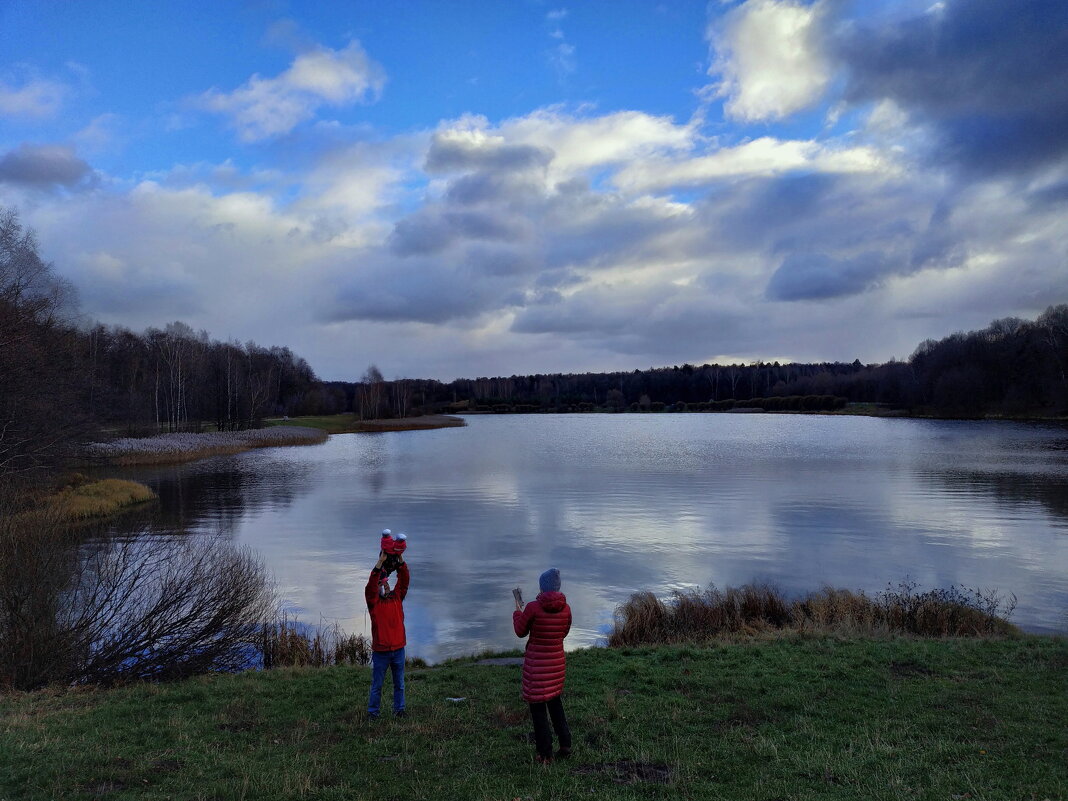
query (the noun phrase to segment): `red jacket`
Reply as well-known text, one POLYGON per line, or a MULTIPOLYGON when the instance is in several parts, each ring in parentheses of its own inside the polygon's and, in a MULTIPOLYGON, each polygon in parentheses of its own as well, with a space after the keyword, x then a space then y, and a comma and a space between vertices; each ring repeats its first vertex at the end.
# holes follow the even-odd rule
POLYGON ((542 592, 522 610, 513 612, 513 622, 516 635, 520 637, 529 636, 525 651, 523 670, 522 693, 523 700, 532 703, 547 701, 560 695, 563 689, 566 670, 566 659, 562 642, 570 629, 572 617, 565 595, 559 592, 542 592))
POLYGON ((397 570, 398 581, 394 589, 386 599, 379 596, 379 586, 384 573, 377 568, 372 570, 365 591, 365 598, 370 615, 372 632, 372 650, 378 652, 392 651, 405 647, 406 643, 404 620, 403 601, 408 589, 410 576, 407 563, 401 563, 397 570))

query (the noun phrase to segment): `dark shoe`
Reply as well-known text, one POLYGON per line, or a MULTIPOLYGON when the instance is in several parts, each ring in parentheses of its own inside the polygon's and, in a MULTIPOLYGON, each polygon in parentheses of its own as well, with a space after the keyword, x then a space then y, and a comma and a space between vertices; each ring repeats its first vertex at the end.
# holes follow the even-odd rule
POLYGON ((571 757, 572 753, 572 749, 569 747, 562 747, 558 749, 555 755, 555 758, 560 759, 567 759, 571 757))
POLYGON ((536 757, 536 762, 541 765, 551 765, 553 761, 552 755, 547 757, 537 754, 536 757))
POLYGON ((394 712, 394 716, 398 718, 404 718, 408 716, 406 710, 402 709, 401 710, 394 712))

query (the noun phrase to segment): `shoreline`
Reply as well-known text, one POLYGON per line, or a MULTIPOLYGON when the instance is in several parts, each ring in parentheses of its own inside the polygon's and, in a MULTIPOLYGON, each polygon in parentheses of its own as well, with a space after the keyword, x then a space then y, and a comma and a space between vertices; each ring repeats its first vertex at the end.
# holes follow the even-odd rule
MULTIPOLYGON (((385 419, 360 421, 336 420, 332 417, 279 419, 270 419, 264 428, 222 432, 176 432, 138 438, 126 437, 104 442, 95 442, 85 446, 85 457, 88 462, 106 466, 125 466, 177 464, 220 455, 231 455, 255 449, 268 447, 321 444, 333 433, 380 433, 392 431, 423 430, 465 426, 466 422, 453 415, 427 415, 413 418, 385 419)), ((352 415, 335 416, 348 418, 352 415)))
POLYGON ((973 416, 944 416, 929 414, 911 413, 904 409, 868 410, 861 411, 848 409, 828 411, 768 410, 757 408, 744 408, 736 410, 710 411, 703 410, 699 411, 611 411, 602 408, 593 410, 549 411, 457 411, 449 414, 466 416, 557 415, 665 416, 690 415, 694 416, 748 414, 765 415, 866 417, 890 419, 908 419, 953 422, 1004 422, 1068 424, 1068 417, 1017 416, 995 415, 973 416))
POLYGON ((318 429, 329 434, 358 433, 377 433, 397 431, 428 430, 466 426, 466 422, 461 418, 453 414, 435 414, 401 418, 379 418, 367 420, 358 420, 353 412, 336 415, 309 416, 289 418, 269 418, 264 421, 267 427, 286 426, 299 426, 318 429))

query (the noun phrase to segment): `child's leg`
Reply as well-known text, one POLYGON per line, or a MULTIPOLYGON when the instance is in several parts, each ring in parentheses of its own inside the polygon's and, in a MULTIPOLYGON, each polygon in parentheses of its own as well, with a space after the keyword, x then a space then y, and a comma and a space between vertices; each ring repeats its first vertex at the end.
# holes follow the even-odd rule
POLYGON ((548 712, 552 722, 552 727, 559 742, 560 747, 565 750, 570 750, 572 743, 571 733, 567 722, 562 703, 561 695, 549 700, 547 703, 548 712))
POLYGON ((368 714, 375 717, 379 714, 381 693, 383 683, 385 675, 389 662, 388 654, 376 652, 372 652, 372 680, 368 704, 368 714))
POLYGON ((529 704, 535 732, 536 749, 539 756, 547 759, 552 757, 552 737, 545 702, 533 702, 529 704))
POLYGON ((390 665, 392 674, 393 686, 393 709, 394 715, 405 710, 405 692, 404 681, 405 659, 405 649, 401 648, 393 652, 390 657, 390 665))

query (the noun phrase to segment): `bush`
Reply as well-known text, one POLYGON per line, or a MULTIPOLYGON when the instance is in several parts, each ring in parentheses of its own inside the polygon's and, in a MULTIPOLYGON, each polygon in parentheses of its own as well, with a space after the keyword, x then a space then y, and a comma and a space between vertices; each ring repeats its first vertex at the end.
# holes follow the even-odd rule
POLYGON ((273 601, 265 568, 250 552, 218 539, 141 537, 104 540, 87 547, 70 532, 55 509, 17 515, 0 514, 0 686, 28 690, 48 684, 107 684, 136 679, 172 679, 199 673, 244 668, 262 622, 272 613, 273 601))
POLYGON ((995 591, 985 592, 959 587, 916 593, 916 585, 905 582, 871 598, 863 592, 827 588, 790 602, 779 589, 766 585, 746 585, 721 591, 714 586, 703 592, 676 592, 667 603, 646 591, 636 593, 616 610, 614 626, 607 639, 610 647, 689 642, 704 642, 727 635, 748 634, 769 630, 826 631, 844 630, 869 634, 890 632, 939 637, 947 636, 974 637, 1010 635, 1017 630, 1007 620, 1016 605, 1015 595, 1004 603, 995 591))

